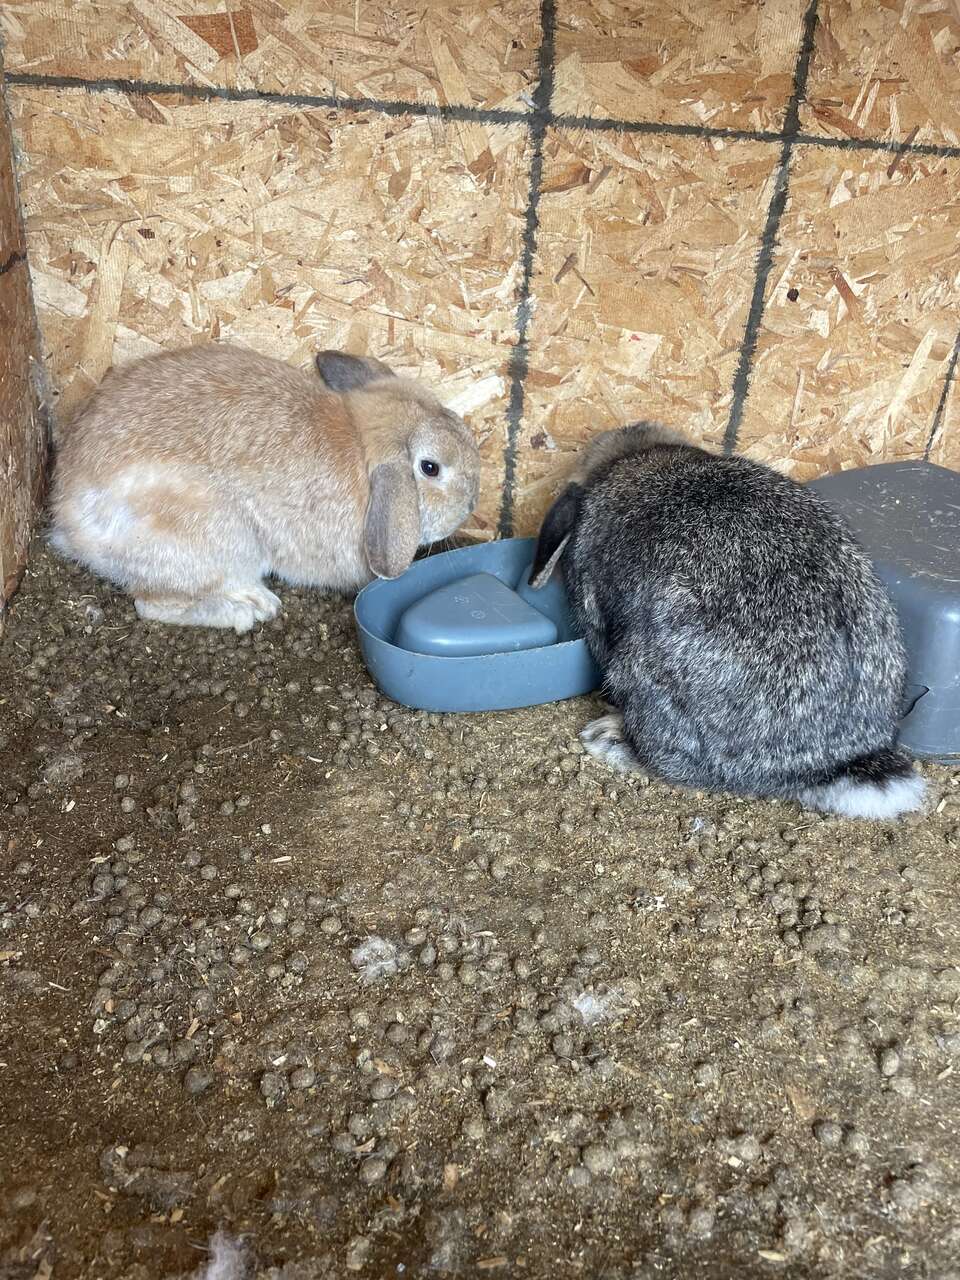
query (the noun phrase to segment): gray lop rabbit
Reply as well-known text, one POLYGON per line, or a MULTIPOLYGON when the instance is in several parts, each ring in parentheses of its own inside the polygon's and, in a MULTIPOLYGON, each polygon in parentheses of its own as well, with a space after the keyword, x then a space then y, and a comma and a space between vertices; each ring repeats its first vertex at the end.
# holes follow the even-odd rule
POLYGON ((531 577, 534 587, 543 585, 560 562, 573 613, 604 676, 604 692, 617 711, 590 723, 580 735, 588 751, 624 772, 641 766, 678 785, 787 799, 848 817, 887 819, 922 807, 925 783, 894 745, 905 673, 903 645, 894 609, 866 556, 840 519, 813 492, 747 458, 710 454, 663 427, 644 422, 596 436, 542 524, 531 577))

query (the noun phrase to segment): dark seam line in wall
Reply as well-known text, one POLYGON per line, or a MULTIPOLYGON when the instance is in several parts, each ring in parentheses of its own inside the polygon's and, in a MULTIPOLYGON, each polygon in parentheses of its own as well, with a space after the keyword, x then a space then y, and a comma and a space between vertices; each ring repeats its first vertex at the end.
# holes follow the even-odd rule
POLYGON ((816 135, 798 133, 793 140, 793 146, 806 146, 847 151, 868 151, 901 155, 922 155, 941 158, 953 159, 960 158, 960 146, 943 144, 907 143, 881 139, 820 137, 816 135))
POLYGON ((924 453, 924 460, 929 460, 930 453, 944 421, 946 408, 951 388, 955 378, 958 361, 960 357, 960 331, 958 331, 944 380, 937 407, 924 453))
MULTIPOLYGON (((395 117, 410 115, 492 125, 532 124, 532 113, 505 109, 475 107, 462 104, 443 105, 416 102, 287 93, 189 84, 176 84, 129 79, 96 79, 7 71, 3 77, 9 84, 36 88, 81 90, 93 93, 115 92, 140 96, 179 96, 194 100, 217 100, 242 103, 249 102, 305 108, 340 109, 353 112, 374 111, 395 117)), ((782 144, 785 134, 774 130, 754 130, 564 114, 553 116, 547 111, 548 122, 560 128, 639 133, 648 135, 782 144)), ((924 155, 943 158, 960 158, 960 146, 928 143, 905 143, 885 139, 836 137, 799 133, 793 139, 794 145, 842 150, 924 155)))
POLYGON ((793 89, 784 120, 784 135, 780 157, 775 173, 774 188, 767 214, 758 255, 753 291, 733 385, 732 403, 723 442, 724 454, 735 450, 749 389, 751 373, 764 310, 766 288, 778 241, 779 226, 785 209, 789 183, 790 160, 794 142, 799 130, 799 113, 805 94, 817 20, 817 0, 811 0, 804 19, 803 36, 795 68, 793 89))
POLYGON ((27 258, 26 252, 22 250, 18 250, 11 253, 6 260, 0 263, 0 276, 4 275, 21 263, 26 262, 27 258))
POLYGON ((140 96, 179 96, 193 100, 247 103, 342 110, 352 112, 370 111, 394 117, 416 116, 461 122, 474 122, 494 125, 528 124, 532 116, 529 112, 492 108, 319 95, 297 94, 186 84, 180 85, 130 79, 104 79, 88 80, 78 77, 6 72, 4 77, 8 83, 24 87, 74 89, 95 93, 115 92, 140 96))
MULTIPOLYGON (((787 136, 785 131, 739 129, 735 128, 652 121, 622 120, 618 118, 557 114, 551 122, 558 128, 641 134, 647 136, 682 137, 733 142, 752 142, 781 145, 787 136)), ((800 145, 847 151, 867 151, 908 155, 915 154, 947 158, 960 158, 960 146, 943 144, 905 143, 893 140, 864 138, 839 138, 798 133, 791 139, 794 146, 800 145)))
POLYGON ((751 130, 655 121, 623 120, 611 117, 601 117, 564 114, 556 114, 551 121, 555 126, 570 129, 581 129, 592 132, 604 131, 672 137, 690 137, 707 140, 718 139, 726 141, 748 141, 781 144, 784 136, 782 132, 771 130, 751 130))
POLYGON ((538 83, 533 96, 534 108, 530 118, 530 132, 532 147, 528 196, 522 240, 521 271, 516 314, 516 341, 509 363, 510 394, 507 412, 507 438, 503 454, 504 472, 501 507, 497 531, 499 537, 506 538, 513 535, 517 451, 523 418, 526 379, 529 365, 528 331, 531 317, 530 294, 536 250, 545 138, 552 119, 550 110, 554 78, 554 48, 556 17, 554 0, 543 0, 540 13, 541 41, 538 56, 538 83))

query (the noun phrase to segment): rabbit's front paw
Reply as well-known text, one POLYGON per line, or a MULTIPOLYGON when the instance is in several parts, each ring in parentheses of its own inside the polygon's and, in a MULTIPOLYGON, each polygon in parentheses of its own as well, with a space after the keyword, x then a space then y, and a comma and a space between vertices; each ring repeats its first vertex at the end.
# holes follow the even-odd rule
POLYGON ((586 751, 594 757, 603 761, 611 768, 619 772, 628 773, 637 769, 639 764, 625 736, 623 719, 620 713, 613 712, 588 723, 579 735, 586 751))

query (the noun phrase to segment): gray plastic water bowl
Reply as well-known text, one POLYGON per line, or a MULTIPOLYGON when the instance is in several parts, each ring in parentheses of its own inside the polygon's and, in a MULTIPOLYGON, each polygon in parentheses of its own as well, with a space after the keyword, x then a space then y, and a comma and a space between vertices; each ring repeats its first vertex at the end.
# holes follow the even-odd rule
POLYGON ((908 684, 899 740, 902 747, 917 756, 947 760, 960 756, 960 474, 924 461, 903 461, 847 471, 817 480, 810 485, 843 515, 872 560, 897 609, 903 631, 908 661, 908 684))
POLYGON ((357 595, 354 610, 363 660, 379 688, 391 699, 406 706, 433 712, 479 712, 524 707, 580 696, 597 688, 601 679, 584 640, 575 633, 559 573, 541 591, 530 590, 527 581, 535 546, 534 539, 507 539, 442 553, 415 562, 399 579, 373 581, 357 595))

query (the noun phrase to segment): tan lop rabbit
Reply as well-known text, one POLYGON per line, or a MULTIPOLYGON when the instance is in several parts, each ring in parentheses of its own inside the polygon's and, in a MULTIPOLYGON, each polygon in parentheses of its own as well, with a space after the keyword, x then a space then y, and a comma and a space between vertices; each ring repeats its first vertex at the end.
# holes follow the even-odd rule
POLYGON ((175 624, 233 628, 240 633, 277 614, 281 601, 262 581, 270 574, 288 583, 351 591, 376 577, 398 577, 409 565, 419 547, 452 534, 476 506, 480 456, 469 428, 425 387, 396 375, 378 361, 326 351, 316 356, 316 374, 228 345, 210 345, 160 354, 111 372, 68 426, 58 447, 52 494, 53 546, 131 593, 141 618, 175 624))

